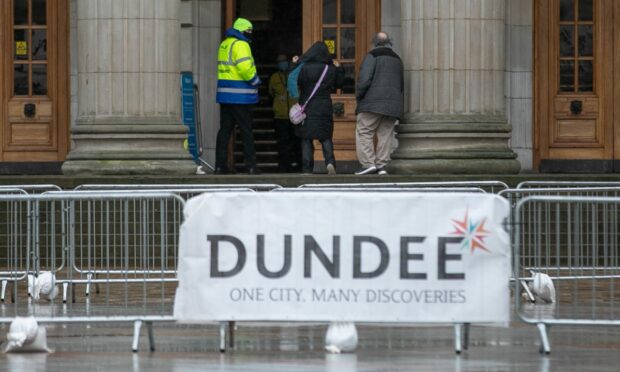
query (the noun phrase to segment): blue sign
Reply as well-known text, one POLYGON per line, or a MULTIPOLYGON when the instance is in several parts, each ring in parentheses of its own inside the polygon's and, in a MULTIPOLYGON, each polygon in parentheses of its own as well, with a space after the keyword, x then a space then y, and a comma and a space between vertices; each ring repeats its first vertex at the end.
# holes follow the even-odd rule
POLYGON ((196 134, 196 103, 194 93, 194 81, 192 72, 181 72, 181 88, 182 110, 182 123, 188 127, 188 150, 197 163, 200 155, 199 152, 196 134))

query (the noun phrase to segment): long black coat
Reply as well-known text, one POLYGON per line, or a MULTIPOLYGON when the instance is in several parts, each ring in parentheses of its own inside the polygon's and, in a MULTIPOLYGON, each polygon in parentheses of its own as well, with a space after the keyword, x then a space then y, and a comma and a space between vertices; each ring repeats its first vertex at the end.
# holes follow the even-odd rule
POLYGON ((319 79, 325 66, 328 65, 328 71, 316 94, 308 104, 305 111, 307 116, 304 123, 295 127, 295 132, 296 136, 304 139, 315 139, 320 140, 331 139, 333 135, 333 109, 331 97, 332 92, 336 89, 342 88, 344 77, 344 69, 341 67, 335 67, 325 44, 321 42, 316 42, 303 57, 301 61, 304 64, 300 72, 298 79, 298 84, 300 96, 299 102, 302 104, 307 100, 319 79))

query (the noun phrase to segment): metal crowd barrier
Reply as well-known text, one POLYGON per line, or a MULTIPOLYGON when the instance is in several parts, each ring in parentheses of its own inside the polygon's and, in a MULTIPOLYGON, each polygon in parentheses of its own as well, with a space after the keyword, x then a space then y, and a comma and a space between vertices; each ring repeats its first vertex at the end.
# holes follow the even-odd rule
MULTIPOLYGON (((31 226, 27 222, 28 220, 29 208, 13 201, 9 201, 0 208, 0 212, 3 216, 2 220, 3 222, 0 226, 0 237, 5 238, 0 240, 0 300, 4 301, 7 286, 9 282, 24 279, 28 273, 31 263, 29 252, 24 248, 28 245, 28 240, 31 236, 30 230, 31 226)), ((10 187, 0 187, 0 195, 28 195, 28 193, 22 189, 10 187)))
POLYGON ((153 190, 166 191, 175 189, 194 190, 208 190, 206 191, 217 190, 246 189, 257 191, 270 191, 276 189, 282 188, 282 186, 275 184, 86 184, 77 186, 74 190, 79 191, 134 191, 153 190))
MULTIPOLYGON (((150 268, 137 269, 119 265, 119 262, 107 262, 85 258, 97 256, 97 246, 90 241, 81 241, 76 247, 81 259, 71 261, 73 271, 81 277, 72 279, 71 284, 84 284, 84 294, 89 297, 92 284, 99 294, 99 284, 110 282, 111 275, 120 277, 128 273, 139 278, 130 280, 141 280, 139 276, 148 275, 154 270, 150 268)), ((111 189, 106 189, 103 184, 100 190, 96 191, 87 187, 72 191, 50 191, 43 195, 64 195, 70 197, 77 195, 105 195, 110 193, 120 195, 129 195, 137 193, 144 195, 155 194, 164 192, 175 194, 185 201, 206 192, 256 192, 252 189, 247 188, 201 187, 191 187, 187 188, 182 185, 160 185, 155 189, 139 189, 135 187, 122 188, 124 185, 118 185, 111 189)), ((79 218, 88 222, 82 225, 94 230, 101 230, 105 227, 97 225, 98 217, 90 203, 81 201, 74 207, 79 218)), ((173 210, 166 211, 168 219, 171 223, 171 235, 179 237, 179 228, 183 219, 183 209, 181 205, 173 210)), ((172 253, 171 261, 163 271, 159 268, 155 269, 156 274, 162 273, 168 276, 176 277, 177 267, 177 251, 176 246, 172 253)), ((68 282, 63 284, 63 302, 67 299, 68 282)))
POLYGON ((517 184, 517 189, 545 188, 589 188, 612 187, 620 187, 620 182, 608 181, 525 181, 517 184))
POLYGON ((311 188, 315 189, 322 188, 361 188, 374 189, 403 188, 415 189, 430 188, 440 189, 449 188, 479 188, 484 190, 486 192, 497 193, 510 187, 505 183, 500 181, 455 181, 453 182, 415 182, 393 183, 357 183, 335 184, 307 184, 299 186, 299 188, 311 188))
POLYGON ((26 184, 24 185, 14 185, 0 186, 0 193, 4 189, 18 189, 23 191, 29 194, 35 194, 42 193, 48 191, 60 191, 63 189, 56 185, 51 184, 47 184, 31 185, 26 184))
POLYGON ((410 187, 377 187, 351 186, 349 187, 320 187, 314 188, 312 187, 275 189, 271 192, 409 192, 432 193, 455 193, 459 192, 468 193, 486 193, 482 188, 470 187, 452 187, 448 188, 434 187, 424 187, 420 188, 410 187))
POLYGON ((528 244, 522 248, 520 254, 520 267, 525 270, 521 273, 515 270, 515 276, 511 279, 520 284, 525 291, 530 301, 533 301, 533 295, 527 290, 527 285, 530 280, 530 273, 535 272, 539 269, 537 265, 539 259, 535 241, 541 237, 531 233, 531 231, 522 229, 517 222, 517 213, 521 213, 519 220, 526 221, 534 219, 542 213, 546 213, 546 209, 538 210, 538 207, 542 208, 545 206, 538 206, 517 212, 517 206, 520 201, 526 198, 534 196, 540 196, 544 197, 553 196, 571 198, 578 197, 620 197, 620 187, 600 187, 596 188, 588 187, 562 187, 544 188, 542 187, 514 189, 509 189, 501 191, 499 195, 507 199, 511 205, 509 219, 506 223, 506 228, 510 235, 513 253, 513 257, 516 249, 517 234, 521 241, 528 242, 528 244))
MULTIPOLYGON (((74 323, 135 322, 133 350, 137 350, 140 329, 143 321, 147 324, 152 350, 154 346, 152 322, 173 321, 172 313, 174 293, 177 285, 176 272, 176 259, 178 248, 178 230, 184 215, 177 213, 184 207, 184 200, 176 194, 163 192, 129 193, 72 193, 48 193, 37 195, 0 195, 0 210, 19 210, 0 225, 0 230, 11 232, 14 225, 28 228, 53 238, 55 245, 48 250, 41 250, 36 235, 21 235, 25 240, 16 244, 10 240, 9 258, 3 261, 2 271, 10 273, 14 304, 2 308, 0 323, 10 323, 16 316, 34 315, 42 323, 74 323), (42 300, 35 304, 27 297, 17 296, 17 292, 25 292, 27 284, 22 280, 26 273, 38 274, 44 271, 52 271, 63 288, 63 299, 42 300), (94 279, 85 277, 86 268, 98 267, 97 282, 101 287, 96 296, 75 297, 75 285, 90 284, 94 279), (11 249, 18 249, 22 257, 11 253, 11 249), (72 301, 66 301, 69 292, 72 301)), ((15 234, 2 234, 9 240, 15 234)))
MULTIPOLYGON (((508 222, 508 228, 512 229, 514 223, 517 203, 522 199, 531 196, 552 196, 575 197, 620 197, 620 182, 618 186, 592 187, 567 187, 528 187, 513 189, 500 190, 499 195, 507 199, 511 207, 511 212, 510 219, 508 222)), ((512 240, 514 243, 514 235, 512 240)))
POLYGON ((620 273, 620 224, 620 197, 596 197, 530 196, 517 202, 515 213, 515 237, 514 268, 516 276, 524 277, 533 272, 543 273, 550 276, 555 287, 555 303, 533 304, 529 295, 520 293, 524 288, 522 282, 514 281, 515 307, 518 317, 526 323, 537 325, 541 342, 541 352, 549 353, 551 349, 547 332, 547 325, 620 325, 620 304, 616 295, 620 273))
MULTIPOLYGON (((4 301, 6 296, 6 290, 9 282, 25 279, 29 272, 35 268, 39 263, 34 258, 34 254, 23 247, 35 236, 40 237, 38 231, 33 228, 33 225, 27 223, 28 218, 35 215, 35 211, 18 205, 18 203, 14 203, 8 202, 0 212, 5 216, 4 220, 6 223, 1 227, 0 234, 6 238, 0 241, 0 254, 0 268, 14 266, 16 270, 8 271, 0 269, 0 301, 4 301)), ((45 185, 33 185, 25 184, 23 185, 6 185, 0 186, 0 194, 8 195, 15 194, 21 194, 25 195, 42 193, 51 190, 61 190, 60 186, 49 184, 45 185)), ((48 242, 45 238, 50 236, 44 234, 41 238, 33 241, 37 250, 42 250, 50 249, 48 242)))

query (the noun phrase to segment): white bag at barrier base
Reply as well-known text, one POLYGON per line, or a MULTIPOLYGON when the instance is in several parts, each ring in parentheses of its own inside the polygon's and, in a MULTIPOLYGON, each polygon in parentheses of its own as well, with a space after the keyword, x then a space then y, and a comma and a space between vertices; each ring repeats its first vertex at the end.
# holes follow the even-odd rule
POLYGON ((331 322, 326 333, 325 344, 325 349, 330 353, 353 352, 357 348, 358 340, 358 335, 354 322, 331 322))
POLYGON ((46 338, 46 331, 44 327, 39 327, 35 317, 17 317, 10 325, 9 333, 7 335, 8 345, 4 352, 51 352, 47 345, 46 338))
POLYGON ((532 273, 532 279, 529 283, 528 286, 535 298, 536 302, 555 303, 556 301, 556 294, 554 285, 552 280, 547 274, 541 273, 532 273))
POLYGON ((34 286, 33 290, 31 294, 34 300, 38 301, 41 297, 45 296, 50 301, 54 299, 58 294, 58 289, 56 286, 56 278, 54 274, 48 271, 44 272, 41 272, 38 277, 34 278, 34 286))

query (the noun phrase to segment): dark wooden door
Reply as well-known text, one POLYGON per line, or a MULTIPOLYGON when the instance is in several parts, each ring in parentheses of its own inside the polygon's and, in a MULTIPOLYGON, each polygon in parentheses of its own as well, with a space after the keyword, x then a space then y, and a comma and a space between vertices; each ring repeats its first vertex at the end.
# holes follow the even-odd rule
POLYGON ((556 160, 588 160, 612 163, 614 156, 620 153, 614 140, 615 125, 614 120, 614 6, 618 2, 613 0, 540 0, 536 2, 535 78, 536 160, 538 164, 556 160))
POLYGON ((0 162, 60 162, 64 160, 67 152, 67 135, 69 124, 69 18, 69 7, 68 0, 3 0, 0 4, 0 72, 2 84, 0 88, 0 162))

